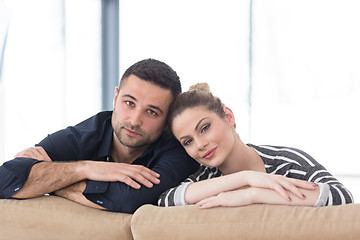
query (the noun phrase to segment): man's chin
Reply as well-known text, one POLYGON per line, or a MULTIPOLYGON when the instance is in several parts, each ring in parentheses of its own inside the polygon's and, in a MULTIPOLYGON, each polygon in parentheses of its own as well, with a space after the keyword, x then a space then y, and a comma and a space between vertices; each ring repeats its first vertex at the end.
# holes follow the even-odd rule
POLYGON ((140 148, 141 148, 145 146, 148 146, 149 144, 145 142, 138 142, 140 141, 136 142, 128 141, 120 140, 120 143, 125 146, 129 148, 135 148, 133 149, 140 148))

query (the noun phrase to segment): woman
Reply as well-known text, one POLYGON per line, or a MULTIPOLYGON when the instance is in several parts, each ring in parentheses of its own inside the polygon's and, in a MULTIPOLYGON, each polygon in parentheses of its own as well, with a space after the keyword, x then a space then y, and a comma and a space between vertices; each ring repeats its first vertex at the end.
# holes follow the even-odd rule
POLYGON ((160 196, 158 204, 162 206, 170 206, 192 204, 197 204, 202 208, 209 208, 219 206, 243 206, 258 203, 311 206, 339 205, 354 202, 351 193, 321 165, 305 152, 294 148, 271 146, 258 146, 243 143, 235 130, 235 122, 234 115, 231 110, 223 105, 221 101, 210 92, 207 84, 197 84, 188 91, 179 95, 175 101, 169 114, 169 126, 174 135, 183 146, 189 155, 201 164, 199 170, 188 178, 180 185, 166 191, 160 196))

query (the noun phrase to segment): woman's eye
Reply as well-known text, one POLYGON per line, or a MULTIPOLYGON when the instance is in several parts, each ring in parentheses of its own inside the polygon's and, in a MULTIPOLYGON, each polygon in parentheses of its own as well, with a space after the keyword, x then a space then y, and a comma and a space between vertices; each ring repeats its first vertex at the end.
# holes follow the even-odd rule
POLYGON ((201 133, 202 133, 209 129, 210 125, 211 124, 208 124, 204 125, 201 129, 201 133))
POLYGON ((192 139, 187 139, 189 140, 185 140, 183 143, 183 146, 188 146, 192 141, 192 139))

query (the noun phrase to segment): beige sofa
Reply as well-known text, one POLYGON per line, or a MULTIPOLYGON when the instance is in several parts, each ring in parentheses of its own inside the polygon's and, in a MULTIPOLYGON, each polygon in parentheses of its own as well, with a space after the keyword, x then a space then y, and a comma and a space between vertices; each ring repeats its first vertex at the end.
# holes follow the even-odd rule
POLYGON ((132 239, 136 240, 187 239, 280 239, 324 239, 329 240, 360 239, 360 204, 352 204, 339 206, 315 208, 311 207, 294 207, 259 204, 245 207, 223 208, 217 208, 201 210, 194 206, 190 206, 163 208, 150 205, 145 205, 138 209, 133 215, 127 214, 107 212, 86 207, 62 198, 53 196, 44 196, 39 198, 24 200, 0 200, 0 239, 37 239, 89 239, 93 240, 132 239))

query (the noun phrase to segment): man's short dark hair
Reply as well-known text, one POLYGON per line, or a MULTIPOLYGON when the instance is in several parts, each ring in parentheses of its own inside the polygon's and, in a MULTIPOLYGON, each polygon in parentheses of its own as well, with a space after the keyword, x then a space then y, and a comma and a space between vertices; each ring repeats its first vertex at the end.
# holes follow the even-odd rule
POLYGON ((145 81, 151 82, 161 87, 162 88, 171 90, 174 99, 181 91, 181 85, 179 77, 175 71, 168 65, 163 62, 153 59, 146 59, 138 62, 129 67, 124 73, 120 81, 119 85, 119 89, 121 89, 123 83, 130 75, 134 75, 139 78, 145 81))

